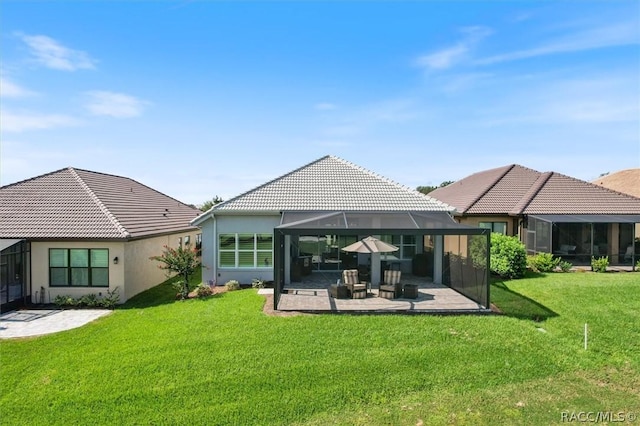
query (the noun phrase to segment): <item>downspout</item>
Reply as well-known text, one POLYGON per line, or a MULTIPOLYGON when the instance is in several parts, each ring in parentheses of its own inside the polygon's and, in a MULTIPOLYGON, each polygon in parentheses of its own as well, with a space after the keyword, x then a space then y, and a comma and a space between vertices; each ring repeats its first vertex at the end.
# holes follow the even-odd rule
POLYGON ((213 263, 212 267, 214 276, 214 282, 218 285, 217 259, 218 252, 216 243, 217 239, 217 220, 214 214, 212 212, 211 217, 213 220, 213 239, 211 247, 212 247, 212 255, 213 263))

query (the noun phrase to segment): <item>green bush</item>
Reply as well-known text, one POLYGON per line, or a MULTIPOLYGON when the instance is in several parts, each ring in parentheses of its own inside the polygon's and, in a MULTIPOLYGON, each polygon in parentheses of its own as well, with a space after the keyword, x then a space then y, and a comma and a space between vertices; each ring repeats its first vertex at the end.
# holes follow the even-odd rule
POLYGON ((606 272, 607 268, 609 265, 609 261, 608 256, 604 256, 599 258, 593 257, 591 259, 591 266, 593 271, 596 272, 602 272, 602 273, 606 272))
POLYGON ((527 265, 527 258, 525 246, 519 241, 517 237, 512 237, 497 233, 492 233, 491 237, 490 264, 491 272, 501 277, 510 279, 523 277, 526 271, 527 265))
POLYGON ((79 306, 92 307, 96 307, 100 305, 100 301, 97 296, 97 295, 92 293, 92 294, 83 295, 83 296, 78 299, 77 304, 79 306))
POLYGON ((212 295, 214 293, 213 292, 212 288, 208 285, 204 283, 200 283, 196 288, 196 296, 199 298, 204 298, 212 295))
POLYGON ((225 284, 225 288, 229 291, 239 290, 240 289, 240 285, 238 281, 236 280, 231 280, 226 283, 225 284))
POLYGON ((115 308, 115 307, 119 301, 119 292, 118 287, 116 287, 111 291, 107 290, 106 295, 100 301, 100 306, 105 307, 103 308, 111 309, 115 308))
POLYGON ((263 288, 265 287, 265 283, 264 280, 255 278, 257 279, 255 279, 252 280, 252 287, 255 288, 263 288))
POLYGON ((54 298, 53 302, 56 306, 61 307, 72 307, 76 306, 77 302, 72 296, 66 295, 59 295, 54 298))
POLYGON ((554 258, 553 254, 540 252, 535 255, 527 256, 527 267, 535 272, 539 272, 543 273, 548 272, 553 272, 559 265, 562 259, 558 257, 554 258))
POLYGON ((562 272, 569 272, 573 266, 573 264, 567 261, 561 261, 558 266, 562 272))
POLYGON ((636 271, 640 271, 640 259, 639 259, 636 264, 635 266, 636 270, 636 271))

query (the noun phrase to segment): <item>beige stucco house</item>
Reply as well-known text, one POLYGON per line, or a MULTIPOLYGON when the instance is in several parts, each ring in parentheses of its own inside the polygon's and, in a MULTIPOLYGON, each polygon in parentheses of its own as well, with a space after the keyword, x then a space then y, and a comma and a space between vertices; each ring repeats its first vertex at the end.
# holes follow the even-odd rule
POLYGON ((541 172, 518 165, 514 164, 476 173, 433 191, 428 195, 456 208, 456 218, 460 223, 477 226, 508 235, 517 235, 526 246, 529 253, 546 252, 556 254, 575 264, 589 264, 592 257, 608 256, 611 264, 634 265, 640 255, 637 232, 635 224, 640 223, 640 198, 613 190, 555 172, 541 172))
POLYGON ((166 279, 164 273, 150 257, 161 253, 164 246, 176 247, 182 244, 199 245, 201 232, 189 223, 201 211, 129 178, 83 170, 69 167, 27 180, 0 187, 0 249, 1 253, 0 284, 0 308, 5 311, 30 303, 50 303, 59 295, 78 297, 87 294, 105 295, 109 291, 117 291, 122 302, 166 279))

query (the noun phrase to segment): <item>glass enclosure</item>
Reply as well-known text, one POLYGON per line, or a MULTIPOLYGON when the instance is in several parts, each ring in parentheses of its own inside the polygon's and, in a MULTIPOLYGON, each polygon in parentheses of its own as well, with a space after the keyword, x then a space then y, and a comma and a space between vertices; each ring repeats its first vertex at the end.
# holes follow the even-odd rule
POLYGON ((443 283, 464 295, 484 306, 488 306, 489 298, 487 269, 488 265, 487 239, 486 235, 450 235, 444 237, 444 248, 443 283))
POLYGON ((592 257, 608 256, 611 265, 624 264, 631 264, 638 256, 638 242, 635 242, 634 223, 575 222, 553 222, 530 216, 528 220, 528 225, 525 243, 528 254, 534 254, 540 252, 552 253, 557 256, 576 265, 589 265, 592 257))
POLYGON ((21 304, 26 296, 26 286, 28 279, 28 257, 27 255, 29 247, 28 243, 24 241, 20 241, 2 250, 0 256, 0 311, 4 311, 12 309, 21 304))

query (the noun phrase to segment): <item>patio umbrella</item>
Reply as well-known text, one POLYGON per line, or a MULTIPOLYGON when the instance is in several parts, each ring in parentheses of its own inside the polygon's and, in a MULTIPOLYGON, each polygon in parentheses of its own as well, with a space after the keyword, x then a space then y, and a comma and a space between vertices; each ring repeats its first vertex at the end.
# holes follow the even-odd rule
POLYGON ((399 250, 399 248, 393 245, 384 242, 374 237, 369 236, 341 249, 346 252, 369 253, 376 253, 393 252, 399 250))

